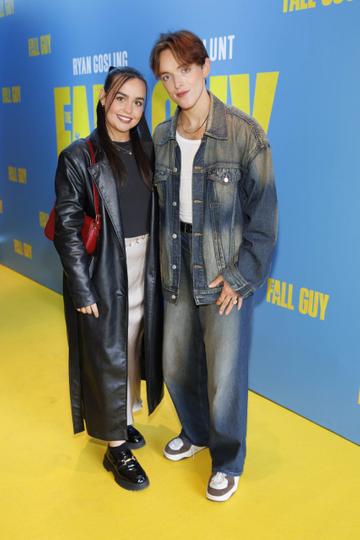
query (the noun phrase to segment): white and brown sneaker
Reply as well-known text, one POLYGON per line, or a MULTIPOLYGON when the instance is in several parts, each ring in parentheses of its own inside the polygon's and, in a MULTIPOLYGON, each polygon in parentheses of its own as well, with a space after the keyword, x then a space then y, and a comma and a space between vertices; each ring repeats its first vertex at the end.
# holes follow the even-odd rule
POLYGON ((192 456, 206 447, 201 446, 197 446, 192 444, 188 441, 179 436, 169 441, 169 442, 165 447, 163 452, 165 457, 170 460, 174 461, 178 461, 192 456))
POLYGON ((239 476, 232 476, 222 472, 216 472, 211 475, 207 488, 206 495, 207 498, 213 501, 222 502, 228 500, 237 489, 239 480, 239 476))

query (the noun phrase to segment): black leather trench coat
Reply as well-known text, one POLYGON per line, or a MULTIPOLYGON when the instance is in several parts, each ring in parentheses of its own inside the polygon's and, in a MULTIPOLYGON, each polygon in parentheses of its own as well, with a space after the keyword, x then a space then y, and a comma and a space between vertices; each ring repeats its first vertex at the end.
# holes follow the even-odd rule
MULTIPOLYGON (((99 145, 96 130, 89 136, 96 151, 96 164, 92 165, 85 139, 75 141, 60 154, 55 180, 56 194, 56 219, 54 244, 60 256, 64 271, 64 305, 69 347, 69 371, 71 404, 74 433, 84 431, 84 419, 88 435, 105 440, 126 440, 127 412, 127 356, 128 300, 126 256, 118 190, 108 162, 99 145), (102 226, 95 254, 90 257, 85 251, 80 234, 84 212, 94 217, 92 179, 98 188, 102 226), (100 318, 76 312, 77 307, 87 306, 97 302, 100 318)), ((156 407, 163 397, 162 350, 163 309, 159 269, 157 199, 153 191, 151 225, 146 260, 144 313, 144 336, 142 360, 142 376, 146 381, 149 415, 156 407)), ((144 148, 148 153, 152 152, 151 143, 145 142, 144 148)))

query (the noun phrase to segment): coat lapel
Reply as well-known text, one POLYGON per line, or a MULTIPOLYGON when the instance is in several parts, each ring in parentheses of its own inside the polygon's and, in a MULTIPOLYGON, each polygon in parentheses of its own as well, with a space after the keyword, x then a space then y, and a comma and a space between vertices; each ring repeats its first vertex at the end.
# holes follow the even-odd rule
POLYGON ((113 176, 110 166, 104 159, 92 166, 88 167, 88 171, 96 185, 109 217, 122 250, 125 256, 124 236, 121 215, 119 193, 116 185, 116 181, 113 176))

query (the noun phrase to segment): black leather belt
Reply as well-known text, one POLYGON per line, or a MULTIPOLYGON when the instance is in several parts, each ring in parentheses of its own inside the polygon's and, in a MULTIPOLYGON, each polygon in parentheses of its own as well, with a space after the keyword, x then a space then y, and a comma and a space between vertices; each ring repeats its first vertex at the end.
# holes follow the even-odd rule
POLYGON ((191 223, 187 223, 180 221, 180 228, 181 232, 192 233, 192 225, 191 223))

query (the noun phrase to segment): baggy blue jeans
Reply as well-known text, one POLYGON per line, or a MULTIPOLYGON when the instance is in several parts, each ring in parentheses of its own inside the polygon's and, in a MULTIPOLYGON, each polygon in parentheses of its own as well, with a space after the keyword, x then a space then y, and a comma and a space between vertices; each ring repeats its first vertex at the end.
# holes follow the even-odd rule
POLYGON ((191 265, 191 233, 181 233, 181 270, 179 296, 176 304, 165 301, 164 341, 164 379, 176 409, 182 428, 181 436, 196 445, 209 447, 213 472, 219 471, 232 475, 240 475, 243 470, 246 451, 246 436, 248 389, 248 364, 253 300, 251 296, 244 300, 240 312, 235 305, 229 316, 219 315, 219 307, 215 304, 197 306, 193 299, 191 265))

